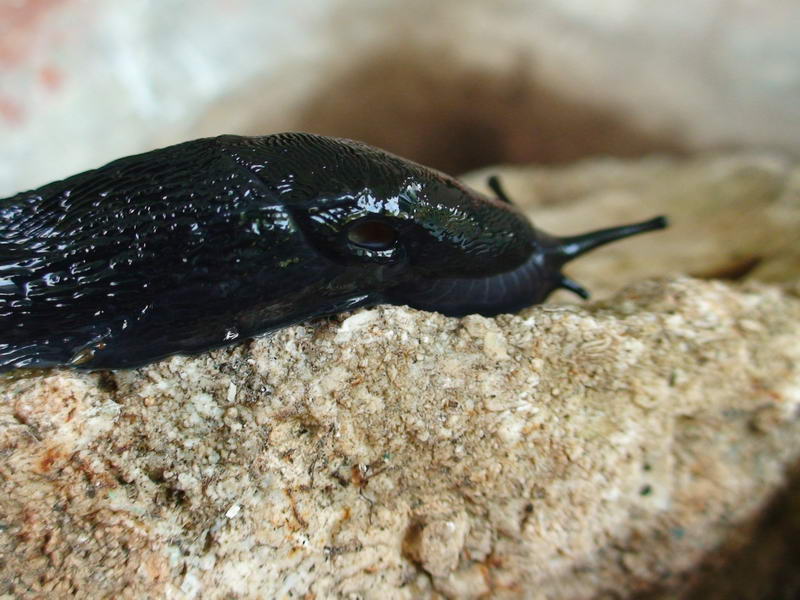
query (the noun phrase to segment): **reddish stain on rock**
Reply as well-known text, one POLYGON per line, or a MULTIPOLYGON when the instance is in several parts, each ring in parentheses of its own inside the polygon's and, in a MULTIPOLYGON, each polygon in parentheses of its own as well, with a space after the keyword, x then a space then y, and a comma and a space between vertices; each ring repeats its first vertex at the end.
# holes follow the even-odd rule
POLYGON ((19 125, 24 119, 24 109, 16 102, 7 98, 0 97, 0 119, 12 125, 19 125))
POLYGON ((45 451, 38 464, 39 470, 42 474, 49 472, 55 464, 55 463, 60 461, 63 457, 63 453, 58 447, 50 447, 45 451))
POLYGON ((69 2, 69 0, 20 0, 16 2, 0 2, 0 68, 15 65, 23 61, 35 44, 38 28, 49 12, 60 8, 69 2))
POLYGON ((64 77, 61 71, 57 68, 51 65, 46 65, 39 70, 39 79, 44 88, 48 91, 55 92, 59 90, 62 86, 64 81, 64 77))

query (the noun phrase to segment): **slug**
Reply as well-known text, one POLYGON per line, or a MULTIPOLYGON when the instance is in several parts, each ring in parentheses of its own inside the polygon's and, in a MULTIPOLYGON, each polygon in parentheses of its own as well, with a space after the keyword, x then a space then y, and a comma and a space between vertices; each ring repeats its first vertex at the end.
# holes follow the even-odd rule
POLYGON ((560 272, 566 262, 602 244, 666 226, 665 217, 572 237, 557 237, 538 230, 511 203, 495 177, 488 182, 496 198, 484 195, 444 174, 359 142, 302 133, 287 133, 258 137, 222 136, 191 141, 118 160, 96 169, 0 201, 0 370, 65 366, 87 369, 132 368, 175 354, 197 354, 308 319, 383 303, 408 306, 452 316, 514 312, 545 299, 555 288, 565 288, 587 298, 588 292, 560 272))

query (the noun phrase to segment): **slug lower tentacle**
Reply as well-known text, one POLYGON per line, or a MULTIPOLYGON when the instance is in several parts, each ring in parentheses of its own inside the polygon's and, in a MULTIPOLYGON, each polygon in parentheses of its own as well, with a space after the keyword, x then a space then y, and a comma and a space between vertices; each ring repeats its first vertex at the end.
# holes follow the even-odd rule
POLYGON ((568 238, 554 237, 534 228, 511 203, 496 178, 489 183, 497 198, 488 197, 443 174, 358 142, 296 132, 260 137, 223 136, 197 140, 114 161, 105 166, 0 201, 0 371, 21 367, 127 368, 142 365, 173 354, 202 352, 314 317, 381 303, 404 304, 453 316, 478 313, 489 316, 514 311, 544 300, 555 288, 563 287, 586 297, 588 293, 561 273, 564 263, 601 244, 666 226, 664 218, 568 238))

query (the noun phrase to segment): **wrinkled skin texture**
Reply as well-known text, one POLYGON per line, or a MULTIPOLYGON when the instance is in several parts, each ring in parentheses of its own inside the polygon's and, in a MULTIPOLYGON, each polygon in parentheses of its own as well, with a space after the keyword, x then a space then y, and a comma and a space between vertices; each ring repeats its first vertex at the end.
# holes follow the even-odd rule
MULTIPOLYGON (((587 248, 565 255, 566 242, 537 231, 509 202, 484 196, 443 174, 357 142, 291 133, 260 137, 223 136, 197 140, 115 161, 107 165, 0 201, 0 371, 18 367, 72 366, 91 369, 136 367, 176 353, 198 353, 310 318, 379 303, 405 304, 454 316, 511 312, 543 300, 554 288, 565 285, 559 266, 587 248)), ((649 223, 602 240, 594 245, 660 226, 649 223)))

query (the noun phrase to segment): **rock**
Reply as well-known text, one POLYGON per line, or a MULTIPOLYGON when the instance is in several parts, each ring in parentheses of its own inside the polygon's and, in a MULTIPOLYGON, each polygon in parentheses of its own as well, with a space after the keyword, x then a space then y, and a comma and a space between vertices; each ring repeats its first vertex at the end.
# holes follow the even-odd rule
POLYGON ((310 131, 364 140, 409 158, 454 173, 490 163, 569 163, 588 156, 636 156, 655 151, 697 152, 717 148, 765 147, 800 153, 799 4, 794 0, 689 0, 681 2, 580 1, 452 0, 372 3, 367 11, 362 0, 316 0, 307 4, 237 0, 235 9, 223 2, 200 0, 189 14, 181 3, 155 2, 146 11, 137 3, 84 0, 77 2, 19 0, 0 3, 0 62, 0 198, 100 165, 113 159, 192 138, 225 133, 255 134, 282 131, 310 131), (170 25, 180 20, 180 36, 170 25))
POLYGON ((534 209, 537 224, 562 234, 665 212, 677 223, 673 231, 612 246, 576 263, 569 272, 607 295, 588 305, 548 304, 492 319, 474 316, 459 320, 400 307, 380 307, 285 329, 274 335, 196 357, 176 357, 142 369, 90 374, 60 370, 8 379, 0 383, 0 593, 15 597, 109 596, 152 597, 481 597, 587 598, 608 594, 627 596, 655 589, 678 589, 700 565, 756 519, 800 455, 800 305, 789 239, 800 205, 796 169, 783 160, 741 156, 680 161, 594 162, 551 172, 536 169, 501 172, 521 204, 534 209), (662 272, 711 273, 736 257, 758 251, 759 261, 743 277, 769 273, 773 283, 708 281, 680 276, 644 279, 662 272))

